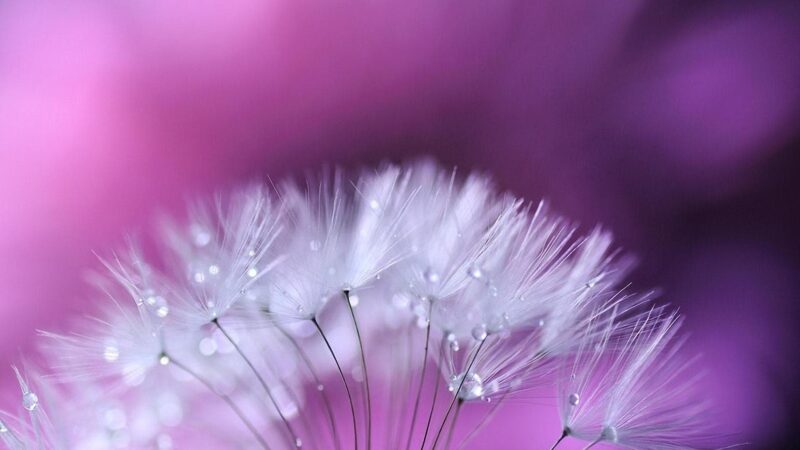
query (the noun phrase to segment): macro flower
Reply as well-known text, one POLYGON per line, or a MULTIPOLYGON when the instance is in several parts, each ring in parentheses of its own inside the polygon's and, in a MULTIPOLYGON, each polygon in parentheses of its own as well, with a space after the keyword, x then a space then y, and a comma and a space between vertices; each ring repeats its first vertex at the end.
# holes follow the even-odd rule
POLYGON ((164 448, 194 446, 233 448, 448 448, 465 446, 507 401, 542 397, 542 389, 556 389, 563 436, 630 448, 660 449, 690 447, 706 441, 707 413, 690 393, 696 380, 681 350, 677 315, 652 304, 652 293, 638 294, 623 284, 632 260, 614 249, 610 233, 598 227, 581 236, 581 228, 556 214, 543 202, 533 204, 494 189, 487 176, 444 170, 431 161, 361 172, 351 183, 344 171, 333 171, 302 186, 289 181, 274 189, 255 185, 191 205, 185 218, 164 221, 152 245, 133 245, 103 261, 109 274, 92 277, 105 298, 94 314, 63 333, 43 332, 42 353, 49 401, 85 407, 81 414, 44 413, 28 378, 17 372, 28 416, 2 415, 0 441, 13 450, 37 448, 164 448), (457 440, 460 411, 485 401, 492 408, 468 434, 457 440), (59 437, 58 445, 41 443, 59 437))

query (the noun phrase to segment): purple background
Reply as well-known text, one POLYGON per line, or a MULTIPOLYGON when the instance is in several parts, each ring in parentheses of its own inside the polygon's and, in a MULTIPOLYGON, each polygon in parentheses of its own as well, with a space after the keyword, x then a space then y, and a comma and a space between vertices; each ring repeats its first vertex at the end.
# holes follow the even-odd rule
MULTIPOLYGON (((703 352, 709 373, 707 391, 719 407, 718 427, 759 448, 777 448, 798 426, 797 345, 799 336, 800 188, 800 6, 791 2, 518 2, 407 1, 399 2, 226 2, 200 1, 188 6, 166 2, 0 2, 0 365, 8 365, 30 349, 36 328, 62 329, 67 318, 92 308, 81 274, 98 265, 91 251, 117 247, 126 232, 147 228, 156 212, 175 210, 186 197, 266 175, 275 178, 328 164, 359 165, 432 154, 445 164, 491 172, 501 186, 533 199, 548 197, 555 209, 588 225, 601 222, 614 230, 622 247, 641 256, 634 286, 662 286, 667 300, 685 312, 693 350, 703 352)), ((486 431, 491 443, 506 448, 542 446, 558 434, 554 409, 514 406, 486 431)), ((1 371, 0 384, 8 392, 11 371, 1 371)))

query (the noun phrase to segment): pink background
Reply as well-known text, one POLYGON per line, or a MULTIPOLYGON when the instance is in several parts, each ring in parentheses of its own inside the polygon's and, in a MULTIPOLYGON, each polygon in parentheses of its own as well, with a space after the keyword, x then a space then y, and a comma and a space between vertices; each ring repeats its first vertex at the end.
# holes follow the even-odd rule
MULTIPOLYGON (((361 165, 431 153, 445 164, 488 171, 505 187, 534 199, 546 196, 558 210, 589 225, 600 221, 615 230, 621 245, 642 257, 635 285, 664 287, 665 300, 680 306, 687 317, 692 347, 703 352, 710 373, 707 391, 720 408, 719 427, 766 449, 780 446, 798 423, 796 372, 798 325, 799 212, 800 8, 791 2, 490 2, 410 1, 400 2, 191 2, 0 2, 0 365, 9 365, 31 349, 36 328, 64 329, 69 318, 92 309, 90 291, 81 278, 85 269, 98 267, 92 251, 118 247, 126 232, 146 230, 157 212, 176 210, 184 198, 255 178, 277 178, 327 164, 361 165)), ((557 420, 553 408, 511 407, 485 433, 487 441, 502 448, 537 448, 553 441, 557 420)), ((8 392, 12 371, 2 370, 0 384, 8 392)))

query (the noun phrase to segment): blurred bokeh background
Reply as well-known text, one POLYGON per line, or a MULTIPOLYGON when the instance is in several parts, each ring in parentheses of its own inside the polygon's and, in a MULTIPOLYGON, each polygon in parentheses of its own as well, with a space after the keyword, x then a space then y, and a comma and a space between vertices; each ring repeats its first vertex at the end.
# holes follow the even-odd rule
MULTIPOLYGON (((257 178, 277 178, 330 164, 358 166, 432 155, 444 164, 491 172, 500 186, 533 199, 548 198, 555 209, 587 225, 602 223, 614 230, 620 245, 641 257, 633 286, 661 286, 666 300, 686 313, 692 349, 705 355, 708 394, 719 407, 718 428, 760 448, 789 448, 800 423, 797 363, 800 332, 800 121, 800 3, 789 1, 675 1, 671 2, 449 1, 296 2, 285 0, 231 2, 15 1, 0 1, 0 366, 7 366, 32 349, 36 329, 62 329, 69 317, 92 310, 92 298, 83 278, 84 270, 98 267, 93 251, 118 247, 127 232, 147 229, 157 213, 180 208, 185 198, 257 178)), ((512 406, 486 431, 496 448, 537 448, 553 441, 556 415, 536 427, 530 408, 512 406)), ((1 370, 0 387, 11 389, 11 370, 1 370)))

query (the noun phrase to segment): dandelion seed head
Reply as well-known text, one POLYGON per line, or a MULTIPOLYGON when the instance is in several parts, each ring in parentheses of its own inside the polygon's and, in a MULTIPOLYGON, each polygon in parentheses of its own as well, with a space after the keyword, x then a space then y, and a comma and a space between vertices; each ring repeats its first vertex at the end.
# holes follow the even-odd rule
MULTIPOLYGON (((330 171, 303 184, 287 181, 274 189, 254 186, 191 204, 184 218, 163 220, 152 257, 134 245, 102 259, 109 273, 95 277, 103 307, 65 333, 44 333, 43 352, 57 382, 71 396, 63 404, 92 412, 52 423, 49 405, 56 396, 18 371, 22 414, 0 422, 0 441, 15 450, 38 448, 183 448, 189 429, 208 429, 207 446, 257 447, 261 439, 288 447, 330 448, 343 433, 337 411, 334 422, 317 412, 332 398, 360 398, 351 411, 359 443, 371 436, 364 428, 378 409, 370 410, 369 383, 390 385, 391 406, 415 404, 414 390, 431 388, 420 379, 432 372, 451 395, 432 409, 431 438, 446 433, 447 405, 491 402, 493 406, 555 384, 562 430, 570 438, 636 448, 695 448, 706 438, 707 409, 696 398, 693 365, 682 355, 678 316, 650 304, 653 295, 629 292, 624 283, 632 261, 613 249, 612 235, 599 227, 581 235, 578 226, 552 212, 546 203, 531 204, 495 189, 488 177, 443 170, 431 160, 361 172, 351 181, 345 171, 330 171), (50 445, 57 434, 71 445, 50 445)), ((408 411, 398 409, 391 412, 402 424, 408 411)))

